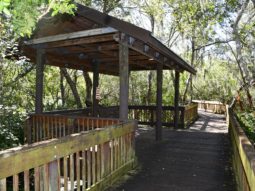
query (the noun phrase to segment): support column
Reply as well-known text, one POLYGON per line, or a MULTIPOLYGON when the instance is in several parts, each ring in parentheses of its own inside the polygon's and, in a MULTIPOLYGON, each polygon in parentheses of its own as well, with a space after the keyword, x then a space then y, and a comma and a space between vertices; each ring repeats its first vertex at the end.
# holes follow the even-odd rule
POLYGON ((174 109, 175 107, 174 111, 175 115, 174 113, 174 127, 177 128, 178 128, 179 118, 179 79, 180 73, 177 71, 175 71, 175 85, 174 83, 175 90, 174 105, 174 109))
POLYGON ((45 55, 45 50, 43 49, 37 49, 36 56, 36 92, 35 109, 35 113, 38 114, 42 113, 43 111, 43 84, 44 76, 43 71, 44 73, 45 55))
POLYGON ((93 116, 96 116, 97 115, 98 101, 96 98, 96 91, 99 84, 99 64, 97 60, 95 63, 94 61, 92 68, 93 66, 93 98, 92 102, 93 100, 92 110, 93 116))
POLYGON ((158 63, 157 68, 157 96, 156 105, 157 103, 156 112, 156 134, 156 141, 158 141, 162 140, 162 83, 163 69, 163 65, 162 63, 158 63))
POLYGON ((129 64, 128 58, 129 52, 128 47, 120 43, 119 46, 119 67, 120 85, 120 99, 119 118, 123 120, 127 120, 128 118, 128 108, 129 82, 129 68, 128 64, 129 64))

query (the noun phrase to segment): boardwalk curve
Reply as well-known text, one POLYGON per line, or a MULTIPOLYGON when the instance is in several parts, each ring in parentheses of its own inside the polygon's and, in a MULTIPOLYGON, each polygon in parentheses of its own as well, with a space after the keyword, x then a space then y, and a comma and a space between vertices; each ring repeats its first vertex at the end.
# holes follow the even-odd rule
POLYGON ((226 123, 223 115, 220 115, 199 111, 200 119, 187 130, 174 130, 164 129, 164 141, 157 143, 154 140, 154 134, 153 130, 139 130, 139 135, 136 142, 136 149, 140 170, 136 173, 130 173, 128 178, 124 183, 120 183, 117 187, 109 189, 112 191, 235 191, 235 185, 231 165, 231 153, 229 140, 226 123))

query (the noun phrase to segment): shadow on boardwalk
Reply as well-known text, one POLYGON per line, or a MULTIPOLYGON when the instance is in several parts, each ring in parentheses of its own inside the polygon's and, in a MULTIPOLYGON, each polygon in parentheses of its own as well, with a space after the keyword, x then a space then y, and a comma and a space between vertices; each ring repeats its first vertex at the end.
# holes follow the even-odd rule
POLYGON ((187 130, 181 130, 177 131, 168 129, 163 129, 164 138, 162 142, 156 143, 154 139, 154 131, 151 129, 140 129, 136 142, 136 151, 139 165, 139 169, 137 173, 129 173, 127 180, 114 188, 109 189, 109 191, 235 191, 235 186, 231 169, 231 155, 229 139, 227 132, 226 124, 222 115, 216 115, 199 111, 200 119, 187 130))

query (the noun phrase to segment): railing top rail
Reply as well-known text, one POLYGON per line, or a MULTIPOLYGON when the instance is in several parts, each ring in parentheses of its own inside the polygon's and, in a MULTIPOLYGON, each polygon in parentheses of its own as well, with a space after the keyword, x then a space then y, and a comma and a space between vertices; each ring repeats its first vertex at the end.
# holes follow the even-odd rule
POLYGON ((53 114, 44 113, 40 114, 31 114, 28 116, 38 116, 45 117, 43 116, 48 117, 60 117, 72 119, 78 119, 76 118, 83 119, 98 120, 110 120, 122 122, 124 122, 117 118, 102 118, 86 116, 74 115, 76 114, 72 115, 57 114, 53 114))
MULTIPOLYGON (((155 105, 129 105, 129 107, 128 105, 129 109, 149 109, 154 110, 158 107, 155 105)), ((165 110, 174 110, 175 107, 173 106, 162 106, 162 109, 165 110)), ((186 106, 179 106, 179 108, 183 108, 186 106)))
POLYGON ((230 133, 233 135, 233 139, 236 145, 241 161, 243 168, 244 168, 245 176, 247 179, 249 185, 254 191, 255 181, 255 149, 254 147, 246 135, 244 131, 240 125, 234 112, 230 107, 228 113, 230 126, 231 128, 230 133))
POLYGON ((102 129, 99 129, 87 132, 83 132, 75 134, 70 135, 59 139, 53 139, 19 147, 14 148, 3 151, 0 152, 0 164, 1 168, 0 175, 0 179, 8 177, 19 173, 42 165, 63 157, 90 147, 103 143, 132 132, 135 130, 136 122, 130 122, 119 125, 114 125, 110 127, 102 129), (122 128, 115 128, 117 127, 124 127, 122 128))
POLYGON ((219 101, 214 101, 200 100, 192 100, 192 102, 197 103, 211 104, 220 105, 226 105, 221 102, 219 101))

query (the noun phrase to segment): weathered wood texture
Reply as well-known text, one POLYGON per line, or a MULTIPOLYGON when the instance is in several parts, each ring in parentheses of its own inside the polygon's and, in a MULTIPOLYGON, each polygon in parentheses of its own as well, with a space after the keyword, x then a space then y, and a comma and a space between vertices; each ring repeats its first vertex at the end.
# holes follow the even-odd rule
POLYGON ((43 112, 43 90, 44 72, 45 56, 45 52, 44 49, 38 49, 36 53, 36 84, 35 107, 35 113, 39 114, 43 112))
POLYGON ((194 103, 190 104, 186 106, 185 107, 184 115, 182 116, 181 114, 180 120, 183 121, 184 121, 184 127, 186 127, 190 125, 197 120, 199 116, 198 115, 198 105, 194 103))
POLYGON ((128 118, 128 108, 129 82, 129 58, 128 60, 129 51, 128 47, 125 45, 120 43, 119 46, 119 67, 120 91, 120 99, 119 118, 123 120, 127 120, 128 118))
POLYGON ((88 131, 100 128, 104 128, 111 125, 116 125, 121 123, 118 119, 113 119, 107 118, 109 119, 97 118, 88 117, 72 116, 62 115, 40 114, 34 114, 29 117, 26 122, 25 138, 26 142, 31 143, 42 141, 50 139, 63 137, 69 135, 73 133, 79 133, 83 131, 88 131))
MULTIPOLYGON (((129 106, 129 119, 133 119, 137 120, 139 124, 146 125, 154 126, 156 123, 156 106, 129 106)), ((179 106, 179 118, 178 123, 179 123, 178 127, 183 128, 187 127, 192 123, 198 118, 197 108, 197 104, 189 104, 191 105, 183 106, 179 106)), ((174 116, 175 108, 172 106, 163 106, 162 109, 162 126, 171 127, 175 126, 174 125, 174 116)))
MULTIPOLYGON (((133 106, 128 106, 128 118, 132 120, 137 120, 139 124, 144 125, 156 126, 156 114, 157 106, 139 106, 131 105, 133 106)), ((198 117, 197 108, 197 104, 193 103, 185 106, 179 106, 179 127, 183 128, 187 127, 195 121, 198 117)), ((162 106, 162 126, 171 127, 175 126, 174 125, 174 107, 172 106, 162 106)), ((105 119, 110 118, 119 118, 119 106, 112 106, 108 107, 99 107, 97 112, 98 112, 99 117, 104 117, 105 119)), ((90 116, 91 114, 91 109, 84 109, 82 110, 72 110, 62 111, 50 112, 47 114, 55 114, 73 116, 71 115, 90 116)))
POLYGON ((105 27, 107 28, 98 28, 89 30, 81 31, 70 33, 56 35, 45 37, 34 39, 28 41, 24 41, 24 44, 27 45, 34 45, 46 43, 60 41, 75 39, 85 37, 89 37, 98 35, 102 35, 106 34, 115 33, 118 31, 110 27, 105 27))
POLYGON ((134 132, 137 125, 135 122, 128 122, 102 129, 70 135, 59 139, 55 139, 37 143, 31 145, 19 147, 0 152, 0 185, 1 191, 6 189, 7 186, 12 187, 13 190, 20 190, 24 176, 25 187, 24 191, 35 190, 95 190, 99 191, 104 189, 110 185, 124 173, 126 173, 134 164, 135 159, 134 146, 134 132), (7 178, 13 182, 13 185, 6 185, 7 178))
POLYGON ((180 74, 177 70, 175 73, 175 79, 174 86, 175 90, 174 99, 174 108, 175 106, 174 115, 174 127, 177 128, 178 128, 179 124, 179 117, 180 119, 179 112, 179 82, 180 74))
POLYGON ((193 103, 197 103, 198 104, 198 108, 201 109, 205 109, 203 110, 215 113, 221 114, 225 113, 226 115, 226 105, 220 102, 216 101, 212 101, 198 100, 192 100, 193 103))
POLYGON ((158 140, 158 141, 162 139, 162 89, 163 79, 162 81, 163 75, 163 64, 158 64, 157 69, 157 100, 156 117, 156 140, 158 140))
POLYGON ((98 116, 97 115, 98 101, 96 96, 97 92, 97 89, 99 85, 99 63, 98 61, 94 61, 96 62, 92 63, 93 67, 92 65, 93 69, 93 86, 92 90, 93 92, 92 97, 93 95, 92 104, 93 104, 92 107, 92 112, 94 117, 98 116))
POLYGON ((245 134, 245 133, 238 122, 233 111, 229 110, 228 114, 229 122, 229 132, 231 139, 233 153, 232 157, 233 163, 233 168, 236 179, 237 185, 237 190, 240 191, 255 191, 255 151, 254 147, 249 140, 245 134))
POLYGON ((115 188, 106 191, 193 191, 236 191, 234 178, 232 174, 231 164, 231 147, 229 137, 222 129, 227 130, 227 126, 225 123, 224 116, 201 111, 199 121, 190 127, 190 129, 179 131, 163 128, 163 142, 155 142, 153 130, 146 129, 139 129, 140 135, 136 137, 136 154, 140 167, 138 173, 132 174, 130 178, 121 184, 115 186, 115 188))

